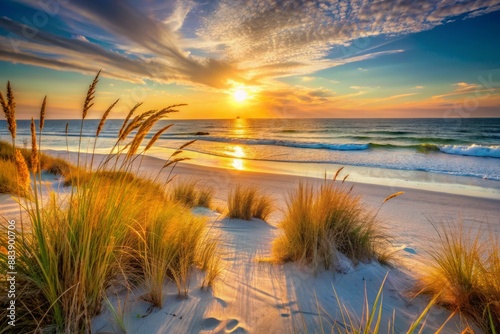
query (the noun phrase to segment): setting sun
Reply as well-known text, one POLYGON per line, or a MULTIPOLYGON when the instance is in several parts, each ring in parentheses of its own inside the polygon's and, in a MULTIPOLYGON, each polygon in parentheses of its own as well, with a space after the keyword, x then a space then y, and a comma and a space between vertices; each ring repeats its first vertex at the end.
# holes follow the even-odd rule
POLYGON ((241 102, 247 99, 248 97, 248 96, 247 92, 243 89, 238 89, 234 92, 233 96, 236 101, 241 102))

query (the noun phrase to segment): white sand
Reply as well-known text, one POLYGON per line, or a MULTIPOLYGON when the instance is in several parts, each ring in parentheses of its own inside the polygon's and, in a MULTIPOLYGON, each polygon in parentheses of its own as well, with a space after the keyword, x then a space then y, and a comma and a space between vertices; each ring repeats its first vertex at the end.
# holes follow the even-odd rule
MULTIPOLYGON (((500 236, 499 200, 462 196, 429 191, 362 184, 355 184, 354 191, 361 195, 365 204, 376 210, 386 196, 403 189, 406 193, 386 203, 379 213, 379 218, 394 237, 394 247, 400 249, 401 265, 396 269, 390 270, 375 263, 363 264, 354 267, 344 260, 341 272, 321 271, 316 275, 308 268, 297 264, 273 265, 257 261, 270 255, 271 243, 279 232, 277 225, 281 217, 281 212, 274 213, 268 223, 257 220, 247 221, 224 219, 218 212, 197 208, 194 212, 208 217, 214 233, 218 234, 222 242, 223 273, 212 289, 200 291, 203 274, 195 270, 191 279, 189 299, 177 301, 175 284, 165 285, 166 296, 163 309, 151 309, 149 304, 140 299, 142 292, 138 289, 129 293, 123 292, 110 296, 113 305, 122 316, 128 333, 263 333, 322 332, 322 323, 327 333, 332 323, 341 320, 335 295, 357 315, 362 315, 365 291, 371 304, 386 274, 387 280, 383 289, 383 333, 395 313, 395 332, 405 332, 416 317, 425 307, 427 302, 423 297, 409 301, 407 291, 411 286, 419 264, 427 262, 426 251, 433 243, 437 235, 430 219, 437 225, 462 219, 465 227, 476 230, 480 227, 488 231, 490 235, 500 236)), ((179 177, 199 179, 216 187, 216 200, 220 207, 224 206, 228 190, 234 183, 256 184, 275 197, 278 207, 283 208, 285 194, 297 185, 300 177, 202 167, 190 164, 179 164, 173 173, 179 177)), ((104 312, 93 320, 93 333, 119 333, 120 329, 107 305, 104 312)), ((440 308, 432 308, 424 333, 433 333, 449 317, 449 312, 440 308)), ((164 162, 159 159, 145 157, 140 173, 154 176, 164 162)), ((456 333, 459 320, 454 318, 442 333, 456 333)), ((3 214, 16 214, 3 205, 7 202, 4 195, 0 200, 3 214)))

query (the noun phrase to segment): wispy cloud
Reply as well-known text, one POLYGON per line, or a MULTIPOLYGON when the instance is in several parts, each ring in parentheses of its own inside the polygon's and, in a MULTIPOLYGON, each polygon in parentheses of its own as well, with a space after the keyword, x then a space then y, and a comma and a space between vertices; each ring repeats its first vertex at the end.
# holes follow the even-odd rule
POLYGON ((349 88, 356 90, 364 90, 371 89, 380 88, 379 86, 375 87, 365 86, 354 85, 349 87, 349 88))
POLYGON ((441 100, 441 99, 455 96, 460 95, 469 94, 475 92, 482 92, 481 86, 477 84, 471 83, 461 82, 459 82, 452 85, 455 87, 451 92, 443 94, 437 95, 432 96, 432 99, 437 100, 441 100))
MULTIPOLYGON (((500 9, 497 1, 485 0, 455 2, 428 0, 417 1, 405 0, 393 1, 385 0, 374 2, 366 0, 336 1, 260 0, 251 2, 240 0, 223 0, 216 3, 203 4, 192 1, 160 2, 148 1, 148 6, 139 1, 108 0, 105 5, 98 0, 73 0, 63 5, 58 18, 64 23, 63 32, 57 34, 42 27, 32 36, 26 38, 23 33, 27 26, 8 17, 0 18, 0 28, 7 32, 0 40, 0 59, 45 67, 89 73, 103 67, 105 75, 139 83, 146 79, 226 89, 232 82, 255 84, 280 77, 294 75, 308 75, 319 70, 397 53, 404 50, 391 50, 376 52, 361 48, 355 52, 331 59, 331 51, 350 45, 359 39, 380 36, 396 36, 430 29, 460 15, 472 17, 500 9), (198 25, 189 26, 189 15, 195 13, 200 19, 198 25), (97 45, 92 40, 106 41, 97 45)), ((17 0, 27 6, 40 11, 39 3, 26 0, 17 0)), ((360 71, 367 70, 359 66, 360 71)))
POLYGON ((372 103, 376 103, 388 101, 398 99, 415 95, 420 94, 418 93, 406 93, 402 94, 399 94, 390 96, 383 98, 373 100, 372 103))

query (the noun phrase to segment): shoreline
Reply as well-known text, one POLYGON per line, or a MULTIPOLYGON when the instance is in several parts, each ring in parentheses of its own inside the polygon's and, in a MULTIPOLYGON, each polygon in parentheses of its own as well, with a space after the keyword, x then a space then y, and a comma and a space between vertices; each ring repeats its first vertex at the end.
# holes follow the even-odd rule
MULTIPOLYGON (((434 225, 462 221, 463 227, 475 229, 479 220, 483 228, 500 237, 500 218, 497 211, 500 206, 500 197, 472 196, 459 193, 450 193, 455 187, 432 189, 434 190, 407 187, 406 184, 400 186, 396 185, 398 180, 385 184, 378 184, 366 183, 351 180, 351 166, 344 166, 340 177, 350 174, 345 183, 353 186, 354 194, 359 195, 364 204, 374 211, 378 210, 387 196, 403 190, 405 194, 384 204, 378 215, 379 219, 386 222, 387 226, 394 231, 395 235, 404 236, 400 243, 411 244, 417 239, 421 239, 425 242, 436 233, 434 225), (413 231, 404 229, 409 226, 418 227, 413 231)), ((273 196, 282 210, 287 193, 296 187, 301 180, 315 184, 323 180, 324 174, 319 177, 273 173, 258 171, 233 169, 195 164, 188 161, 179 163, 174 169, 171 176, 187 179, 198 179, 210 186, 216 188, 214 196, 219 205, 224 205, 227 198, 227 193, 231 186, 240 183, 258 186, 273 196)), ((146 177, 154 177, 164 164, 166 160, 152 156, 144 156, 138 175, 146 177)), ((62 158, 68 158, 67 151, 44 150, 44 152, 62 158)), ((278 223, 278 215, 276 212, 271 218, 274 225, 278 223)), ((328 178, 332 178, 337 169, 328 172, 328 178)), ((99 157, 94 163, 99 163, 99 157)), ((97 157, 105 155, 96 154, 97 157)))
MULTIPOLYGON (((320 179, 324 178, 325 174, 329 175, 335 173, 338 169, 343 167, 349 174, 348 180, 357 184, 366 184, 421 190, 438 193, 442 193, 489 199, 500 200, 500 181, 484 179, 468 176, 457 176, 426 171, 408 170, 400 170, 376 167, 345 165, 329 163, 292 162, 270 161, 223 157, 192 151, 185 149, 183 155, 190 158, 182 164, 197 166, 201 168, 216 168, 226 170, 230 173, 253 172, 277 175, 284 175, 320 179)), ((176 149, 152 147, 146 157, 164 161, 176 149)), ((68 157, 67 150, 49 149, 42 150, 47 153, 53 153, 60 157, 68 157)), ((108 148, 95 150, 100 154, 108 154, 108 148)), ((70 150, 70 155, 75 153, 70 150)))

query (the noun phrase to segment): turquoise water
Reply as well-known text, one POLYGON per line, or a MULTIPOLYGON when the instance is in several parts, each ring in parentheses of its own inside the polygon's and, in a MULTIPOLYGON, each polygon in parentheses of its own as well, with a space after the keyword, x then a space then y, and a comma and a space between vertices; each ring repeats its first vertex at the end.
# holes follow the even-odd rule
MULTIPOLYGON (((415 171, 485 179, 500 182, 500 119, 234 119, 230 120, 163 120, 157 128, 169 123, 175 124, 161 137, 156 146, 162 148, 175 148, 188 140, 198 139, 188 150, 210 155, 250 160, 256 160, 372 167, 398 171, 415 171)), ((44 148, 66 149, 65 124, 69 123, 68 145, 75 150, 79 134, 80 121, 47 120, 44 131, 44 148)), ((101 149, 110 148, 123 121, 108 120, 97 146, 101 149)), ((29 137, 29 121, 18 121, 18 144, 29 137)), ((84 126, 84 137, 93 138, 98 120, 87 120, 84 126)), ((0 134, 3 139, 9 138, 5 121, 0 122, 0 134)))

